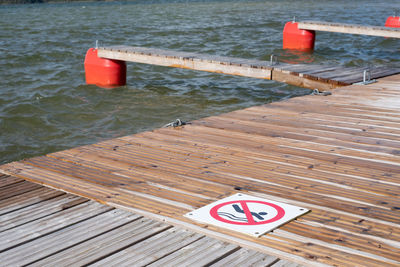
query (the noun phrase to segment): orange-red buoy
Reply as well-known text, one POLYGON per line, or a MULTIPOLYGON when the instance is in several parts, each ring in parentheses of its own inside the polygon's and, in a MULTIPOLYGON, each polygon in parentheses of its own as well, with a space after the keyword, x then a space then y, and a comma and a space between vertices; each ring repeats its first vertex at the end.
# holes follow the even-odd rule
POLYGON ((307 30, 302 30, 298 28, 298 23, 296 22, 291 21, 286 23, 283 32, 283 49, 291 49, 305 51, 311 51, 314 49, 315 37, 315 31, 307 30))
POLYGON ((125 61, 113 60, 112 59, 100 58, 98 56, 98 50, 94 48, 90 48, 87 52, 85 58, 84 64, 85 70, 86 84, 93 84, 99 86, 99 87, 110 88, 126 85, 126 65, 125 61))
POLYGON ((400 17, 398 16, 389 16, 386 21, 385 26, 385 27, 389 27, 400 28, 400 17))

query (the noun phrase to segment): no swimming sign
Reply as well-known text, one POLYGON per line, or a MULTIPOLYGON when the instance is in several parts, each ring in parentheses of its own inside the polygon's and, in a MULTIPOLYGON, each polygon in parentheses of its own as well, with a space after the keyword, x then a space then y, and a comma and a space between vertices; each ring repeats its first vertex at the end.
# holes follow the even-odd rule
POLYGON ((258 237, 308 212, 308 209, 295 206, 239 193, 217 201, 188 213, 185 216, 199 222, 214 225, 258 237))

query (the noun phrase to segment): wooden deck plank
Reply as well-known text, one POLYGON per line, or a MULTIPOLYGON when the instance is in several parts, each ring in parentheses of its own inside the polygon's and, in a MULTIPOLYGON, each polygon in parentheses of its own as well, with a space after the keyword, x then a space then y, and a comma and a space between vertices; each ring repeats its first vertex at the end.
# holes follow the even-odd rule
POLYGON ((5 175, 0 174, 0 187, 6 186, 12 184, 24 181, 25 180, 16 177, 5 175))
MULTIPOLYGON (((32 166, 18 163, 17 169, 15 169, 16 176, 24 177, 29 180, 35 181, 40 183, 44 183, 49 186, 56 189, 61 189, 68 192, 90 198, 102 203, 113 203, 121 206, 134 204, 135 207, 147 211, 154 211, 154 208, 162 206, 164 208, 157 213, 164 216, 171 216, 175 214, 190 210, 188 206, 182 203, 177 202, 173 202, 158 198, 152 198, 149 195, 137 193, 133 191, 119 189, 114 187, 108 188, 77 179, 77 178, 53 172, 43 169, 32 170, 32 166)), ((10 168, 8 171, 12 171, 10 168)))
MULTIPOLYGON (((234 143, 229 139, 223 139, 224 130, 214 130, 212 136, 208 135, 207 145, 199 142, 204 141, 204 134, 198 135, 199 130, 195 132, 169 132, 167 136, 154 132, 149 139, 153 142, 161 141, 164 147, 173 140, 179 145, 192 146, 192 149, 196 148, 201 149, 204 154, 209 150, 215 153, 230 153, 234 155, 240 153, 244 153, 252 158, 260 158, 264 161, 283 162, 284 165, 292 164, 297 166, 298 171, 305 169, 310 169, 314 170, 318 168, 331 172, 349 177, 349 175, 359 175, 355 178, 373 182, 377 181, 393 186, 397 182, 398 174, 385 175, 386 172, 359 167, 355 168, 351 166, 340 166, 339 169, 333 160, 333 162, 311 159, 302 155, 294 155, 286 153, 281 153, 278 146, 271 146, 267 152, 262 144, 265 140, 266 136, 258 136, 229 132, 229 135, 235 138, 234 143), (251 150, 244 148, 245 147, 251 148, 251 150), (250 137, 252 140, 248 141, 250 137), (364 176, 359 176, 361 174, 364 176)), ((140 142, 140 139, 132 137, 121 138, 129 142, 140 142)), ((274 138, 275 141, 280 139, 274 138)), ((270 141, 269 137, 266 141, 270 141)))
MULTIPOLYGON (((243 187, 241 187, 245 189, 250 187, 249 186, 249 185, 244 184, 244 186, 242 181, 242 183, 243 187)), ((280 190, 278 191, 283 190, 285 189, 283 188, 279 188, 280 190)), ((228 183, 231 181, 227 180, 227 184, 228 183)), ((255 187, 257 186, 252 186, 255 187)), ((221 177, 223 177, 222 175, 221 177)), ((263 186, 262 184, 261 186, 263 186)))
POLYGON ((121 251, 94 263, 92 266, 116 266, 120 265, 139 266, 145 266, 152 263, 158 263, 157 261, 171 254, 183 249, 188 245, 204 237, 203 235, 197 234, 186 230, 174 228, 170 228, 139 243, 137 243, 121 251))
POLYGON ((89 218, 112 209, 113 208, 108 207, 92 202, 87 202, 55 214, 27 223, 20 227, 17 233, 12 228, 0 233, 0 240, 4 241, 0 245, 0 252, 1 252, 14 247, 18 245, 50 233, 56 230, 89 218), (68 213, 68 216, 61 216, 68 213), (86 208, 90 206, 90 210, 86 208))
MULTIPOLYGON (((319 146, 322 153, 327 150, 331 151, 332 147, 329 143, 324 137, 333 135, 334 133, 325 129, 316 129, 308 128, 305 123, 302 130, 294 131, 292 126, 280 125, 272 123, 273 127, 273 131, 264 130, 265 123, 252 120, 253 121, 238 120, 237 118, 220 116, 219 117, 213 118, 202 122, 209 127, 220 129, 227 131, 244 132, 242 129, 248 128, 253 130, 247 133, 261 135, 272 136, 280 133, 279 136, 286 139, 279 142, 283 145, 291 145, 295 144, 298 147, 303 144, 311 149, 313 148, 313 143, 319 146), (317 138, 323 139, 320 142, 317 138), (325 147, 328 149, 323 149, 325 147)), ((395 152, 385 155, 380 154, 375 151, 370 152, 368 151, 363 151, 364 153, 363 157, 370 160, 377 159, 377 160, 386 161, 390 164, 391 162, 395 163, 400 162, 395 152)), ((393 146, 391 147, 400 147, 400 142, 395 142, 389 138, 391 138, 390 134, 379 133, 377 134, 368 132, 368 133, 360 133, 361 138, 364 135, 374 136, 374 140, 388 140, 393 146)), ((334 152, 349 156, 361 153, 356 149, 351 149, 352 145, 348 143, 349 149, 342 147, 339 152, 339 149, 334 152)), ((397 139, 396 135, 393 139, 397 139)), ((344 138, 347 135, 343 134, 344 138)))
POLYGON ((300 267, 300 265, 295 263, 284 260, 279 260, 279 261, 269 266, 272 267, 300 267))
MULTIPOLYGON (((298 164, 298 162, 293 162, 286 164, 279 161, 278 155, 276 158, 263 158, 263 167, 269 170, 269 172, 278 173, 284 175, 289 175, 295 177, 307 175, 309 178, 324 181, 329 184, 342 188, 346 187, 361 190, 370 191, 381 194, 398 196, 398 186, 384 184, 373 180, 360 180, 355 177, 343 176, 322 171, 317 170, 319 166, 310 165, 310 163, 298 164)), ((250 154, 248 153, 244 154, 240 151, 241 156, 251 157, 252 159, 257 160, 265 154, 259 153, 261 154, 254 153, 250 154)), ((218 148, 208 147, 207 150, 219 152, 218 148)), ((240 153, 235 151, 230 150, 231 152, 240 153)), ((187 153, 192 153, 189 149, 187 153)))
POLYGON ((6 214, 26 207, 58 196, 65 194, 64 192, 52 190, 48 188, 42 187, 35 190, 30 191, 13 197, 0 201, 0 215, 6 214))
MULTIPOLYGON (((398 191, 390 191, 391 187, 387 185, 374 181, 368 181, 364 182, 363 180, 359 181, 352 177, 344 176, 343 179, 334 174, 328 174, 324 172, 320 172, 316 170, 309 170, 315 167, 310 168, 310 165, 297 166, 293 166, 285 164, 279 164, 279 162, 272 158, 272 164, 264 160, 263 167, 270 171, 275 172, 282 174, 288 175, 288 171, 290 170, 291 174, 297 176, 304 175, 305 171, 310 177, 311 173, 315 173, 315 179, 323 179, 329 182, 340 182, 341 185, 337 184, 332 184, 338 186, 342 189, 346 182, 349 187, 358 188, 356 183, 360 183, 362 184, 361 188, 367 191, 371 191, 387 195, 397 195, 398 191), (379 187, 376 189, 371 189, 371 186, 379 187), (382 190, 378 190, 381 186, 382 190)), ((151 177, 155 175, 154 171, 146 171, 146 179, 152 179, 153 182, 157 183, 161 183, 165 185, 172 185, 167 181, 172 181, 177 184, 175 177, 165 172, 161 173, 160 171, 160 176, 164 176, 166 181, 164 184, 163 180, 155 180, 151 177)), ((132 170, 132 168, 121 166, 122 171, 126 176, 145 175, 143 170, 138 171, 132 170)), ((214 185, 204 184, 204 186, 208 186, 213 188, 222 194, 225 188, 221 188, 219 191, 214 185)), ((251 156, 254 158, 259 158, 261 154, 249 154, 251 155, 246 154, 246 156, 251 156)), ((189 180, 185 179, 184 182, 188 183, 194 180, 193 179, 189 180)), ((212 151, 214 148, 208 146, 208 151, 212 151)), ((201 193, 201 191, 190 191, 192 192, 201 193)), ((188 153, 192 153, 194 151, 187 150, 188 153)), ((92 161, 85 163, 88 165, 90 165, 92 161)), ((214 198, 215 196, 209 196, 214 198)))
MULTIPOLYGON (((315 167, 310 167, 310 165, 305 165, 304 167, 298 166, 290 166, 283 164, 275 163, 276 161, 271 163, 268 161, 263 159, 262 168, 267 169, 273 173, 279 173, 283 175, 296 177, 296 179, 302 179, 301 176, 307 173, 309 177, 313 177, 312 173, 315 173, 315 178, 307 180, 324 180, 331 183, 323 183, 328 184, 334 187, 338 187, 341 191, 344 187, 344 190, 348 189, 352 190, 369 191, 374 191, 378 193, 384 194, 395 195, 397 196, 399 191, 394 190, 392 193, 384 189, 390 189, 391 187, 382 183, 381 186, 382 190, 378 190, 370 189, 372 185, 380 186, 380 184, 375 182, 364 183, 363 190, 361 190, 352 183, 348 182, 349 178, 344 176, 342 180, 336 175, 331 175, 321 172, 320 174, 318 171, 312 170, 315 167), (344 186, 341 186, 347 182, 348 186, 346 189, 344 186), (340 184, 336 183, 341 180, 340 184), (290 174, 287 172, 290 171, 290 174)), ((238 156, 239 158, 244 155, 243 154, 236 156, 229 155, 231 158, 236 159, 238 156)), ((253 157, 254 159, 259 161, 259 157, 256 153, 253 157)), ((210 148, 207 150, 211 150, 214 148, 210 148)), ((189 154, 193 151, 188 151, 189 154)), ((356 182, 358 180, 352 179, 356 182)), ((247 156, 251 155, 245 154, 247 156)), ((399 202, 395 202, 394 204, 399 202)))
POLYGON ((96 237, 81 243, 70 248, 62 251, 56 254, 34 263, 30 266, 42 266, 67 265, 71 266, 72 265, 78 266, 86 265, 108 256, 125 248, 148 238, 171 227, 172 226, 144 218, 143 218, 130 223, 129 223, 96 237), (69 256, 71 255, 76 255, 73 257, 69 256))
POLYGON ((12 185, 14 184, 9 184, 0 188, 0 200, 4 200, 27 192, 40 188, 41 187, 36 184, 30 183, 28 183, 25 181, 17 183, 17 186, 12 185))
MULTIPOLYGON (((189 136, 193 136, 193 141, 198 143, 198 146, 201 146, 201 141, 204 141, 204 137, 208 138, 208 142, 214 145, 218 145, 219 144, 222 149, 227 148, 228 150, 232 147, 241 152, 247 149, 243 149, 243 147, 248 147, 252 149, 252 151, 262 154, 271 154, 279 156, 289 155, 293 156, 286 151, 279 148, 279 146, 269 146, 269 150, 265 152, 265 147, 256 142, 263 142, 264 139, 253 136, 252 135, 253 141, 249 141, 250 136, 246 134, 242 134, 230 132, 226 133, 235 137, 234 141, 218 136, 218 132, 214 130, 212 134, 204 136, 197 138, 196 133, 192 132, 189 133, 189 136)), ((334 157, 330 160, 326 160, 322 161, 322 159, 309 159, 308 165, 304 165, 305 169, 306 168, 310 167, 310 164, 321 164, 333 166, 334 169, 337 173, 341 168, 338 171, 337 164, 341 157, 334 157)), ((388 175, 383 175, 387 172, 377 171, 371 174, 376 174, 377 178, 374 176, 370 176, 371 178, 391 182, 396 182, 396 178, 388 175), (383 176, 382 178, 377 175, 383 176)), ((368 175, 370 170, 366 167, 362 169, 359 165, 357 169, 358 174, 368 175)), ((300 154, 294 156, 307 158, 300 154)), ((353 167, 350 166, 344 170, 349 169, 353 167)), ((200 131, 198 127, 197 134, 200 131)), ((172 135, 171 131, 168 135, 172 135)), ((396 177, 396 173, 392 175, 396 177)), ((220 131, 223 133, 223 130, 220 131)))
POLYGON ((0 217, 0 232, 16 227, 35 220, 39 218, 45 217, 58 212, 72 207, 88 201, 88 200, 77 196, 69 195, 62 195, 51 199, 45 200, 41 202, 33 204, 27 207, 20 209, 16 211, 5 214, 0 217))
MULTIPOLYGON (((353 133, 354 130, 366 132, 367 133, 359 133, 359 135, 364 135, 370 132, 375 133, 375 132, 380 133, 399 134, 400 132, 396 127, 385 126, 384 124, 376 123, 375 125, 371 123, 364 123, 358 120, 350 119, 337 121, 335 116, 329 116, 316 113, 303 113, 301 117, 293 118, 298 115, 298 112, 294 112, 286 111, 282 109, 278 110, 274 109, 266 109, 248 108, 239 113, 232 112, 225 115, 231 115, 235 114, 239 117, 247 118, 251 120, 271 120, 271 122, 287 125, 292 125, 292 123, 304 123, 305 126, 332 132, 339 133, 353 133), (283 114, 288 115, 284 121, 279 119, 283 114)), ((359 108, 356 109, 361 112, 373 112, 372 110, 359 108)), ((375 111, 377 115, 383 113, 381 112, 391 113, 390 109, 383 111, 375 111)), ((356 108, 353 107, 353 112, 356 108)))
MULTIPOLYGON (((103 186, 104 185, 107 187, 115 187, 117 183, 121 189, 126 190, 134 189, 135 192, 142 192, 148 194, 158 195, 163 196, 171 201, 175 201, 189 205, 189 208, 195 206, 204 205, 205 201, 191 196, 190 194, 184 194, 183 192, 180 194, 170 193, 168 189, 159 187, 154 189, 151 184, 147 184, 133 181, 129 182, 121 183, 116 179, 121 178, 125 178, 117 175, 108 175, 104 174, 103 176, 107 176, 111 179, 115 179, 110 181, 114 181, 110 184, 106 183, 105 184, 103 179, 96 179, 95 182, 103 186)), ((83 177, 93 177, 93 170, 96 174, 96 170, 89 168, 83 168, 74 164, 69 164, 64 162, 64 164, 59 164, 57 168, 51 167, 54 162, 50 161, 48 157, 40 158, 40 161, 27 161, 28 164, 32 164, 35 166, 39 166, 42 168, 49 168, 53 171, 62 174, 77 178, 79 180, 83 180, 82 176, 83 177), (76 172, 80 169, 81 173, 76 172)))
POLYGON ((219 258, 224 257, 238 250, 239 248, 238 246, 206 237, 196 241, 173 253, 149 265, 150 266, 190 266, 194 265, 203 266, 209 265, 209 264, 219 260, 219 258), (208 248, 214 248, 211 250, 208 248))
POLYGON ((233 253, 209 266, 217 267, 232 266, 272 266, 280 260, 273 256, 267 256, 261 253, 246 249, 242 248, 241 249, 233 253))
MULTIPOLYGON (((239 165, 239 170, 238 168, 237 173, 240 173, 241 170, 246 170, 246 166, 252 165, 252 169, 255 170, 259 169, 261 173, 265 170, 265 164, 264 164, 260 167, 257 166, 254 161, 247 161, 249 162, 244 162, 243 166, 239 165)), ((296 186, 296 182, 294 179, 293 181, 288 178, 286 180, 291 182, 289 183, 293 185, 294 186, 296 186)), ((344 195, 347 189, 340 186, 339 191, 341 191, 344 195)), ((216 157, 215 162, 221 162, 225 159, 223 158, 217 158, 216 157)), ((242 161, 240 157, 237 158, 231 155, 231 159, 235 159, 239 163, 240 159, 242 161)), ((316 186, 316 182, 312 184, 314 190, 318 188, 318 186, 316 186)), ((392 205, 396 205, 400 204, 400 203, 395 201, 392 205)), ((307 184, 307 182, 302 180, 301 184, 307 184)), ((301 180, 301 177, 296 177, 296 180, 301 180)), ((219 166, 218 168, 222 170, 224 169, 223 167, 219 166)), ((212 170, 213 166, 209 166, 210 170, 212 170)), ((375 197, 371 195, 371 200, 375 197)), ((376 202, 380 202, 378 199, 380 198, 377 198, 376 202)), ((163 154, 159 151, 158 151, 161 156, 163 154)), ((123 147, 121 144, 120 148, 123 149, 123 147)), ((144 150, 143 146, 141 150, 144 150)), ((354 195, 356 195, 360 192, 358 192, 354 195)), ((203 163, 206 164, 206 162, 203 163)), ((231 166, 228 167, 231 168, 231 166)))
POLYGON ((347 248, 354 249, 362 249, 362 251, 367 253, 374 254, 378 248, 380 251, 379 255, 390 259, 397 260, 400 250, 398 246, 400 242, 386 242, 382 240, 376 240, 364 236, 360 237, 360 236, 347 233, 339 233, 335 230, 324 227, 318 226, 313 226, 307 223, 303 224, 299 222, 295 222, 289 225, 284 226, 279 230, 285 231, 302 236, 308 238, 342 246, 347 248))
MULTIPOLYGON (((29 242, 19 245, 0 254, 2 261, 2 266, 11 266, 32 264, 53 255, 56 255, 64 250, 108 232, 140 218, 140 216, 125 211, 117 210, 112 210, 106 212, 60 229, 47 235, 42 236, 29 242)), ((75 254, 70 254, 70 258, 74 258, 75 254)), ((67 213, 63 216, 69 216, 67 213)), ((14 229, 16 232, 18 229, 14 229)))
POLYGON ((384 37, 400 38, 400 30, 396 28, 383 27, 379 26, 369 26, 353 24, 337 23, 332 22, 314 21, 302 21, 298 23, 298 28, 301 29, 319 31, 324 31, 342 33, 355 34, 384 37))

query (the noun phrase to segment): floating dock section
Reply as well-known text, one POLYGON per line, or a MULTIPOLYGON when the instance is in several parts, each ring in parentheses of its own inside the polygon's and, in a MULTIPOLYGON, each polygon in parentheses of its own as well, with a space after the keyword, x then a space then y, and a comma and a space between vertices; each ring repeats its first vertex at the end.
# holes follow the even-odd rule
POLYGON ((400 74, 379 80, 375 83, 367 85, 355 85, 335 89, 330 96, 311 95, 260 106, 253 107, 195 121, 185 126, 158 129, 7 164, 0 166, 0 171, 8 175, 37 183, 157 220, 227 242, 293 262, 314 266, 400 266, 400 74), (197 222, 184 216, 188 212, 237 193, 241 193, 306 208, 310 212, 258 238, 211 225, 197 222))
MULTIPOLYGON (((255 60, 227 57, 207 55, 187 52, 180 52, 169 50, 127 46, 111 46, 98 48, 98 56, 102 58, 163 66, 180 68, 234 75, 278 81, 310 89, 327 90, 363 81, 363 77, 365 68, 359 67, 354 67, 348 68, 340 66, 329 66, 310 64, 291 64, 279 62, 255 60)), ((400 68, 396 68, 385 66, 376 66, 368 71, 371 79, 375 79, 400 73, 400 68)))
POLYGON ((370 26, 353 24, 337 23, 333 22, 311 21, 305 21, 301 22, 298 22, 298 28, 301 29, 306 30, 323 31, 340 33, 353 34, 373 36, 384 37, 396 38, 400 38, 400 28, 395 28, 376 26, 370 26))

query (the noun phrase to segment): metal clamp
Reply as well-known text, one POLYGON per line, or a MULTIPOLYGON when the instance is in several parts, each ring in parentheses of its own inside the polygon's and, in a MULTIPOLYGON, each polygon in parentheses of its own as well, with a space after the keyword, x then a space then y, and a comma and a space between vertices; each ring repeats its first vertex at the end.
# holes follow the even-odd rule
POLYGON ((175 127, 173 128, 180 126, 188 124, 192 124, 187 122, 186 122, 179 120, 181 119, 176 119, 176 120, 163 126, 163 128, 170 127, 175 127))
POLYGON ((365 85, 373 83, 377 82, 376 81, 375 79, 371 79, 371 72, 369 68, 363 71, 363 81, 358 83, 356 83, 354 84, 361 85, 365 85))
POLYGON ((270 58, 270 65, 272 66, 277 65, 279 64, 278 59, 278 57, 276 55, 272 54, 270 58))
POLYGON ((311 94, 312 95, 318 95, 325 96, 332 95, 332 93, 328 91, 324 91, 320 92, 318 89, 314 89, 311 94))

